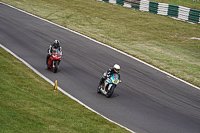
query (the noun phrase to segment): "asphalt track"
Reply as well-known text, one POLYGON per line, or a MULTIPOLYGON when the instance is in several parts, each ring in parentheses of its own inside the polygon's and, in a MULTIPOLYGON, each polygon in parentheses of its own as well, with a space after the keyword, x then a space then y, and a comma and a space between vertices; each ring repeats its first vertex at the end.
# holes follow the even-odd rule
POLYGON ((53 81, 58 80, 58 84, 62 89, 81 101, 93 109, 112 120, 138 133, 200 133, 200 90, 181 81, 174 78, 136 60, 116 51, 84 37, 52 24, 4 5, 0 2, 0 43, 12 51, 21 58, 22 58, 41 73, 53 81), (103 72, 116 63, 118 63, 121 67, 121 75, 122 83, 118 85, 113 96, 110 98, 106 98, 105 96, 96 93, 96 89, 103 72), (56 74, 51 71, 46 69, 45 61, 47 53, 47 49, 54 39, 60 40, 63 50, 63 58, 59 70, 56 74))

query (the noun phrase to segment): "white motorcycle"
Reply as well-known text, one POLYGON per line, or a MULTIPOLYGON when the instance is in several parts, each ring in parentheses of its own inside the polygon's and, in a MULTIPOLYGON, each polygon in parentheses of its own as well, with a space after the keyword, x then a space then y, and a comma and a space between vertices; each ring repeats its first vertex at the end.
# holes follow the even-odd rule
MULTIPOLYGON (((103 93, 107 98, 111 97, 111 96, 114 92, 114 90, 118 83, 120 83, 119 77, 120 76, 116 73, 112 75, 106 79, 105 80, 103 84, 102 86, 101 84, 101 86, 97 88, 97 93, 103 93)), ((102 75, 104 76, 107 74, 105 73, 102 75)))

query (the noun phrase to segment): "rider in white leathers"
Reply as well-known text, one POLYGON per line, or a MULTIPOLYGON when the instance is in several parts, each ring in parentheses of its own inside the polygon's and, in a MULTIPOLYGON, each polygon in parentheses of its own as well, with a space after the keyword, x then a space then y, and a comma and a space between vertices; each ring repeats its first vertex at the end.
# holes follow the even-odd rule
POLYGON ((99 88, 101 86, 106 78, 115 73, 117 73, 119 75, 119 79, 121 83, 120 76, 120 72, 119 74, 120 66, 117 64, 115 64, 115 65, 106 71, 106 75, 104 77, 103 75, 99 83, 99 88))

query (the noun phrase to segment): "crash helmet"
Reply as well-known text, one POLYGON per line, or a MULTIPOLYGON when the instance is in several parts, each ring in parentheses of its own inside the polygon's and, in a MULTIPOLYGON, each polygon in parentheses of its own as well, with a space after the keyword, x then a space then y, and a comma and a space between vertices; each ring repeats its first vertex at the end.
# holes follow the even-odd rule
POLYGON ((60 46, 60 42, 58 40, 54 40, 53 48, 54 46, 54 48, 58 48, 60 46))
POLYGON ((113 67, 115 72, 118 73, 119 73, 120 67, 118 64, 115 64, 113 67))

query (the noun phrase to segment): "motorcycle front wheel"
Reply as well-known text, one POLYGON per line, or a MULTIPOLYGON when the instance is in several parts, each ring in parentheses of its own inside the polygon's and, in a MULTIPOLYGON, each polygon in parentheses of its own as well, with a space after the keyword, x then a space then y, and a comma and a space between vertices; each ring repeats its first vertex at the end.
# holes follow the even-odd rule
POLYGON ((113 94, 115 86, 112 86, 110 89, 110 91, 109 89, 106 95, 107 98, 111 97, 112 93, 113 94))
POLYGON ((56 60, 53 68, 53 72, 56 73, 58 69, 58 62, 56 60))

